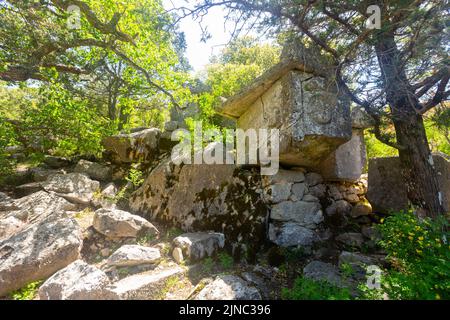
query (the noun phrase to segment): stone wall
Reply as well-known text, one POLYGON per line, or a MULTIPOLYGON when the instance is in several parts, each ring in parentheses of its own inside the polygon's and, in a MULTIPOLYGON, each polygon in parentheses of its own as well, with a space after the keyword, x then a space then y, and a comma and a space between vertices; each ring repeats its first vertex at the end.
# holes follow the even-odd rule
POLYGON ((175 166, 167 159, 156 167, 147 178, 143 186, 132 195, 130 205, 131 210, 151 220, 158 220, 178 227, 186 231, 212 231, 224 233, 227 247, 238 257, 251 257, 265 245, 273 244, 283 247, 301 247, 308 251, 329 246, 330 241, 337 246, 361 248, 364 241, 371 239, 362 236, 362 230, 369 227, 376 220, 372 213, 371 207, 365 198, 368 183, 364 179, 354 183, 346 182, 325 182, 321 175, 298 168, 287 170, 280 169, 276 176, 261 176, 258 168, 245 168, 232 165, 193 165, 175 166))
MULTIPOLYGON (((401 172, 400 161, 398 157, 385 157, 383 158, 376 158, 370 159, 368 172, 369 182, 369 188, 367 196, 373 206, 375 211, 383 213, 388 213, 392 211, 399 211, 409 207, 409 202, 407 196, 406 186, 402 179, 401 172)), ((433 154, 433 162, 437 173, 438 182, 440 187, 442 203, 445 211, 450 213, 450 162, 447 157, 440 154, 433 154)))

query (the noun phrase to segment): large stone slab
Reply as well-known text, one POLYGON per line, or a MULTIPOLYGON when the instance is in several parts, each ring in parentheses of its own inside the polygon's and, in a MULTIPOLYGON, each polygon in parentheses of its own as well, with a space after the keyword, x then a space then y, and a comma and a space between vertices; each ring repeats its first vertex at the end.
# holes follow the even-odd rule
POLYGON ((222 275, 217 277, 214 281, 203 288, 198 294, 195 299, 198 300, 260 300, 262 299, 261 295, 257 289, 249 284, 241 278, 237 276, 233 275, 222 275))
POLYGON ((340 145, 350 140, 352 124, 350 114, 350 103, 343 93, 339 91, 334 80, 330 75, 334 74, 318 51, 314 54, 306 53, 309 49, 304 48, 288 49, 284 50, 282 61, 258 78, 251 84, 218 108, 219 113, 237 120, 237 127, 245 130, 249 129, 274 128, 280 129, 280 163, 290 165, 296 165, 314 168, 340 145))
POLYGON ((296 223, 292 222, 285 223, 271 223, 269 226, 269 233, 268 231, 269 240, 278 245, 282 247, 311 247, 319 238, 315 231, 304 227, 296 223))
POLYGON ((97 268, 88 264, 81 260, 77 260, 66 267, 57 272, 51 277, 45 281, 39 289, 39 300, 93 300, 116 299, 118 297, 106 288, 111 284, 109 278, 104 272, 97 268))
POLYGON ((155 159, 155 157, 159 155, 159 142, 161 135, 161 131, 156 128, 149 128, 151 129, 146 129, 136 132, 128 134, 121 134, 105 138, 102 142, 105 149, 105 156, 114 162, 118 163, 145 162, 149 162, 155 159))
MULTIPOLYGON (((368 183, 368 187, 367 198, 372 206, 374 212, 388 213, 391 211, 397 211, 409 208, 406 187, 401 175, 400 161, 398 157, 386 157, 384 158, 374 158, 369 160, 368 183)), ((442 156, 438 154, 434 154, 433 159, 441 192, 442 196, 443 206, 446 212, 450 212, 450 162, 442 156)))
POLYGON ((15 235, 4 240, 0 241, 0 296, 3 296, 14 290, 16 290, 31 282, 47 278, 57 271, 63 268, 79 258, 82 242, 81 230, 75 220, 67 218, 53 221, 44 221, 30 227, 15 235))
POLYGON ((176 277, 181 277, 185 273, 184 269, 178 266, 155 270, 127 277, 113 284, 110 288, 111 291, 118 296, 120 300, 152 300, 164 298, 160 296, 162 291, 166 286, 166 283, 169 278, 176 277))
POLYGON ((270 218, 276 221, 291 222, 295 222, 300 225, 305 227, 314 228, 323 221, 323 216, 320 203, 316 202, 297 201, 297 202, 288 201, 284 201, 273 206, 271 211, 270 218))
POLYGON ((359 180, 363 172, 366 162, 366 149, 363 131, 354 129, 351 140, 343 144, 328 156, 324 162, 322 162, 319 169, 323 177, 328 181, 343 181, 354 182, 359 180))
POLYGON ((193 261, 203 259, 201 258, 209 257, 216 253, 220 249, 224 247, 225 243, 225 239, 224 235, 220 233, 206 232, 199 232, 195 233, 189 233, 183 234, 175 238, 173 241, 174 246, 180 248, 183 252, 185 257, 187 257, 193 261))
POLYGON ((256 248, 265 241, 265 223, 268 212, 267 206, 264 201, 261 188, 261 177, 258 171, 240 169, 232 165, 191 165, 175 166, 169 162, 164 162, 152 171, 141 188, 131 196, 130 205, 132 211, 150 219, 154 219, 176 225, 186 232, 199 231, 214 231, 223 233, 227 240, 227 244, 244 250, 249 244, 256 248))
POLYGON ((124 267, 135 266, 145 264, 157 264, 161 259, 161 255, 159 249, 137 245, 124 245, 117 250, 107 259, 107 263, 109 266, 124 267))
POLYGON ((43 191, 39 191, 23 198, 13 200, 14 206, 18 210, 12 210, 7 213, 6 217, 13 217, 22 221, 28 224, 37 223, 49 218, 54 219, 62 218, 66 216, 66 211, 76 210, 75 205, 60 197, 53 193, 43 191))
POLYGON ((155 236, 159 234, 159 233, 155 226, 142 217, 130 213, 122 210, 114 209, 106 209, 102 208, 97 210, 94 215, 93 224, 94 229, 100 233, 111 238, 135 238, 146 234, 150 234, 155 236))
POLYGON ((99 192, 100 184, 98 181, 91 180, 88 176, 80 173, 71 173, 67 174, 58 174, 50 176, 46 181, 42 183, 43 190, 50 192, 54 192, 68 200, 72 202, 83 204, 88 204, 94 199, 94 195, 98 190, 99 192))
POLYGON ((102 181, 107 181, 111 179, 112 177, 112 168, 109 166, 81 159, 77 164, 74 169, 74 172, 82 173, 87 175, 88 176, 92 179, 102 181))

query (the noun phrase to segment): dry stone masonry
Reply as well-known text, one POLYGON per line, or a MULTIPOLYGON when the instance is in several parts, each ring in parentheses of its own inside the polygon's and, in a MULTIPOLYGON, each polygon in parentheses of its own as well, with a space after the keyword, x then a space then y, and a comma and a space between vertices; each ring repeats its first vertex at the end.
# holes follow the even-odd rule
MULTIPOLYGON (((295 42, 284 50, 282 61, 220 107, 218 112, 235 121, 236 127, 241 129, 280 128, 280 169, 276 175, 263 176, 258 165, 191 164, 175 165, 170 158, 172 132, 186 126, 177 115, 161 129, 140 128, 104 139, 105 155, 100 163, 91 159, 67 159, 47 155, 44 164, 23 174, 18 185, 0 194, 0 299, 35 281, 43 281, 36 299, 208 299, 265 299, 274 297, 274 292, 280 288, 279 268, 287 251, 301 256, 303 276, 315 280, 324 280, 341 287, 349 287, 355 293, 357 282, 364 279, 367 265, 382 265, 385 259, 376 244, 380 236, 373 225, 381 220, 378 214, 408 208, 406 188, 402 181, 398 157, 370 159, 368 176, 362 173, 367 161, 363 131, 373 125, 370 117, 361 109, 350 109, 350 103, 335 84, 333 67, 314 48, 306 48, 295 42), (138 188, 125 179, 130 168, 141 168, 145 174, 143 184, 138 188), (350 265, 356 273, 350 277, 342 272, 342 267, 350 265), (212 261, 222 261, 222 269, 210 265, 212 261), (225 269, 234 263, 240 263, 237 268, 225 269)), ((431 160, 438 171, 443 205, 450 212, 450 161, 442 155, 435 155, 431 160)))

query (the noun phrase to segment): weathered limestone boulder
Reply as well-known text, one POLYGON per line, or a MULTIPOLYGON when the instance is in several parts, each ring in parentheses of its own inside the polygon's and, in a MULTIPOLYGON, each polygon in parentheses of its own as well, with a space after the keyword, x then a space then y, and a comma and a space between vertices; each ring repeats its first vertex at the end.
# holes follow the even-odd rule
POLYGON ((320 172, 327 181, 346 181, 355 182, 361 177, 366 161, 366 149, 363 131, 361 130, 354 129, 351 140, 341 145, 324 160, 320 165, 320 172))
POLYGON ((159 142, 161 134, 160 130, 156 128, 149 128, 151 129, 146 129, 136 132, 128 134, 121 134, 105 138, 102 143, 105 149, 105 156, 114 162, 119 163, 144 162, 152 162, 159 154, 159 142))
POLYGON ((239 251, 244 250, 255 251, 247 245, 251 245, 256 250, 265 240, 265 223, 268 212, 267 206, 264 201, 261 188, 261 176, 257 170, 238 169, 233 165, 191 165, 175 166, 169 161, 165 161, 155 168, 147 178, 142 187, 132 195, 129 203, 132 211, 152 220, 157 220, 175 225, 187 232, 196 231, 214 231, 223 233, 227 240, 227 245, 239 251))
POLYGON ((31 282, 44 279, 78 259, 82 244, 81 235, 81 231, 77 223, 72 219, 67 218, 50 221, 44 221, 38 224, 34 225, 11 237, 0 241, 0 296, 3 296, 12 291, 18 289, 31 282))
POLYGON ((107 181, 111 179, 112 177, 112 168, 109 166, 89 161, 82 159, 77 164, 74 169, 74 172, 76 172, 84 174, 88 176, 92 179, 102 181, 107 181))
POLYGON ((258 78, 250 85, 218 108, 218 112, 223 115, 237 120, 237 127, 243 129, 280 128, 280 163, 288 165, 296 165, 314 168, 339 146, 351 139, 350 103, 343 93, 338 90, 335 82, 330 75, 334 74, 320 54, 304 56, 301 52, 309 51, 305 48, 297 48, 292 50, 288 49, 284 52, 282 61, 258 78))
POLYGON ((179 236, 174 239, 173 242, 174 247, 179 247, 183 252, 185 257, 187 257, 192 261, 200 260, 206 257, 209 257, 213 255, 220 249, 224 247, 225 243, 225 237, 222 233, 205 232, 199 233, 186 233, 179 236))
POLYGON ((10 211, 7 213, 7 217, 13 217, 22 221, 27 224, 37 223, 49 218, 56 219, 66 216, 65 212, 77 209, 75 205, 60 197, 53 193, 49 193, 44 191, 40 191, 13 201, 14 205, 17 210, 10 211))
POLYGON ((166 283, 169 278, 178 277, 182 277, 186 273, 184 269, 178 266, 171 267, 167 267, 163 269, 156 269, 151 271, 130 276, 120 280, 109 287, 112 292, 118 296, 120 300, 151 300, 160 299, 162 290, 166 287, 166 283))
POLYGON ((203 288, 194 299, 199 300, 261 300, 262 298, 260 293, 255 287, 251 286, 245 281, 241 278, 237 276, 233 275, 222 275, 217 277, 214 281, 203 288))
POLYGON ((39 289, 39 300, 93 300, 114 299, 116 296, 110 292, 106 287, 110 285, 110 281, 108 277, 104 272, 97 268, 88 264, 81 260, 77 260, 47 279, 39 289))
POLYGON ((124 245, 117 250, 107 259, 107 263, 109 266, 124 267, 134 266, 146 264, 157 264, 161 259, 161 255, 159 249, 137 245, 124 245))
POLYGON ((92 180, 85 175, 80 173, 70 173, 63 175, 58 174, 49 177, 49 179, 42 183, 43 190, 50 192, 54 192, 60 196, 72 202, 83 204, 88 204, 94 199, 94 194, 98 191, 100 187, 100 182, 92 180))
POLYGON ((312 261, 304 267, 303 272, 303 277, 311 279, 317 281, 325 281, 336 286, 342 287, 343 285, 340 273, 338 268, 332 264, 319 261, 312 261))
MULTIPOLYGON (((367 197, 375 212, 388 213, 391 211, 398 211, 409 208, 406 187, 401 175, 401 171, 400 162, 398 157, 386 157, 384 158, 374 158, 369 160, 368 181, 368 188, 367 197)), ((450 162, 442 156, 438 154, 434 154, 432 158, 436 170, 438 174, 437 176, 442 198, 443 206, 446 212, 450 212, 450 162)))
POLYGON ((291 222, 285 223, 271 223, 269 226, 268 236, 269 234, 269 240, 282 247, 300 246, 301 247, 311 247, 319 238, 315 231, 309 229, 302 226, 297 223, 291 222))
POLYGON ((140 216, 134 215, 128 212, 116 209, 102 209, 95 211, 93 222, 94 229, 100 233, 111 238, 125 238, 129 237, 134 238, 147 234, 155 235, 155 236, 159 234, 158 230, 148 221, 140 216))
POLYGON ((13 235, 17 233, 24 228, 25 228, 26 224, 23 221, 11 216, 8 217, 0 219, 0 239, 6 238, 13 235))

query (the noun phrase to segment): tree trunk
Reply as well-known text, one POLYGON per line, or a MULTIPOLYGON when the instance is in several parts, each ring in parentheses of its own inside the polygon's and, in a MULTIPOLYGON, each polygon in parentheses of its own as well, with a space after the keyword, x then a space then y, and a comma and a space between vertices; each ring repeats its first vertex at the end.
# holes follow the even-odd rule
POLYGON ((398 143, 407 148, 399 150, 400 161, 402 168, 402 173, 407 189, 408 198, 414 206, 423 209, 424 212, 418 212, 424 215, 434 217, 444 212, 441 201, 442 196, 439 196, 439 187, 437 177, 427 139, 422 117, 418 114, 413 114, 406 117, 402 114, 402 119, 393 118, 398 143))
POLYGON ((417 112, 421 106, 410 85, 400 61, 399 54, 393 35, 383 31, 377 39, 375 47, 378 60, 382 74, 388 103, 391 109, 392 117, 396 132, 397 142, 400 147, 399 152, 402 174, 407 191, 408 198, 413 206, 417 208, 419 214, 434 217, 444 212, 437 178, 423 122, 422 116, 417 112))

